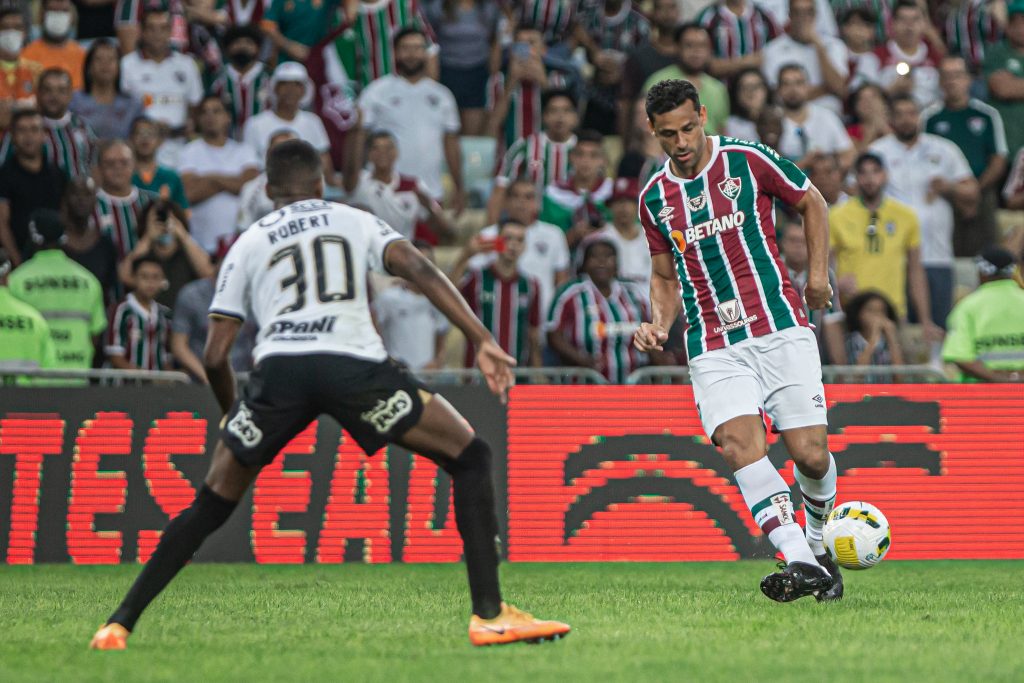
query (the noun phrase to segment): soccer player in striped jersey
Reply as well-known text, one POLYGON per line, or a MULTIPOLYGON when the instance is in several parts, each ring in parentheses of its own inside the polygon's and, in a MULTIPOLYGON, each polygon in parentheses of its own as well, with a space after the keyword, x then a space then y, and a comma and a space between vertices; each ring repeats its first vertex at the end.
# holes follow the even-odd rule
POLYGON ((158 303, 154 298, 168 285, 162 263, 153 256, 145 256, 132 262, 132 272, 136 286, 116 308, 112 317, 105 350, 112 366, 119 369, 168 370, 172 365, 172 357, 168 346, 170 330, 171 312, 169 308, 158 303))
POLYGON ((37 85, 37 102, 44 121, 44 129, 46 136, 44 151, 51 163, 66 173, 69 177, 88 176, 91 172, 96 139, 91 127, 75 114, 69 111, 72 94, 71 77, 64 69, 46 69, 40 76, 37 85))
POLYGON ((259 58, 262 35, 255 26, 232 26, 224 35, 223 48, 227 63, 211 85, 208 93, 219 96, 227 105, 232 119, 231 135, 235 139, 241 141, 245 123, 249 118, 258 114, 267 107, 271 75, 259 58))
POLYGON ((579 122, 576 99, 567 89, 553 89, 545 92, 542 97, 542 130, 515 142, 504 155, 495 178, 495 186, 488 201, 488 221, 497 221, 509 184, 523 176, 533 182, 539 194, 550 184, 567 181, 569 177, 569 155, 576 142, 574 132, 579 122))
MULTIPOLYGON (((518 262, 526 249, 527 226, 510 220, 500 224, 497 237, 487 238, 475 237, 463 250, 451 273, 451 279, 458 284, 460 291, 475 314, 490 331, 504 351, 517 360, 518 365, 535 367, 541 364, 539 337, 540 314, 539 287, 538 281, 519 270, 518 262), (467 270, 470 259, 477 253, 495 253, 494 261, 484 266, 467 270)), ((466 345, 465 368, 475 367, 476 349, 470 344, 466 345)))
POLYGON ((760 582, 763 594, 782 603, 813 594, 818 600, 839 599, 843 590, 838 568, 824 551, 821 529, 835 501, 837 470, 827 445, 827 419, 818 348, 803 305, 793 288, 775 242, 774 201, 781 200, 803 216, 809 258, 804 297, 810 311, 829 307, 833 295, 828 278, 828 208, 820 193, 796 166, 764 144, 705 134, 706 112, 692 83, 669 79, 652 87, 646 101, 650 129, 670 158, 641 194, 639 210, 652 256, 651 323, 643 323, 635 334, 635 347, 644 352, 662 348, 682 306, 688 327, 685 340, 696 404, 703 427, 736 475, 737 484, 758 526, 785 558, 785 564, 760 582), (794 463, 794 474, 802 493, 807 523, 806 537, 796 520, 788 486, 767 457, 764 413, 771 417, 794 463))
POLYGON ((762 50, 769 41, 781 35, 782 31, 771 15, 751 0, 720 0, 702 11, 695 20, 707 29, 713 38, 714 56, 709 70, 716 78, 727 79, 748 68, 760 68, 762 63, 762 50))
POLYGON ((580 276, 562 286, 556 294, 548 312, 546 325, 548 346, 560 357, 563 364, 594 369, 611 382, 623 385, 630 373, 648 362, 648 357, 631 344, 631 337, 638 324, 650 317, 647 303, 642 291, 633 283, 618 279, 618 252, 615 242, 607 234, 595 233, 582 240, 577 251, 580 276))

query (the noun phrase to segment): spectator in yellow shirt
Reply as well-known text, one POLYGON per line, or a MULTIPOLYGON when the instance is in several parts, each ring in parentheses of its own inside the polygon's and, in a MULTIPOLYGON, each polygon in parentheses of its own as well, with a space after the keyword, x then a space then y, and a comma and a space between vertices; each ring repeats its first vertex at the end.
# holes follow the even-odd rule
POLYGON ((860 293, 871 290, 882 293, 891 302, 901 320, 907 317, 907 291, 909 287, 911 303, 929 341, 938 341, 942 334, 941 329, 931 320, 928 287, 920 255, 920 231, 917 217, 913 209, 885 195, 887 176, 883 161, 875 154, 868 152, 860 155, 854 165, 857 192, 855 196, 830 210, 830 245, 835 262, 835 269, 841 295, 846 301, 860 293))

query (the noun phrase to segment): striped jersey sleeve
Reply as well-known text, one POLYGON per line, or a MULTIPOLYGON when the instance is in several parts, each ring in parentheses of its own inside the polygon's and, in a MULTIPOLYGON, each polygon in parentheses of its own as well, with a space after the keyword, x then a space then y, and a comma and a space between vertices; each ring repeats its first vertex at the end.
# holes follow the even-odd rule
POLYGON ((130 306, 126 301, 122 301, 116 308, 109 327, 106 341, 105 350, 108 356, 121 356, 126 355, 130 337, 133 317, 130 313, 130 306))
POLYGON ((788 204, 794 206, 799 202, 810 187, 809 179, 793 162, 779 155, 769 148, 759 143, 743 145, 747 152, 748 163, 766 192, 788 204))
POLYGON ((506 187, 512 183, 517 177, 523 173, 526 164, 528 143, 525 138, 521 138, 514 143, 507 151, 502 159, 495 181, 499 187, 506 187))
POLYGON ((658 217, 653 214, 645 202, 648 193, 657 191, 657 181, 661 174, 657 174, 648 184, 640 196, 638 207, 639 217, 645 233, 651 255, 666 253, 671 251, 671 246, 657 226, 658 217))

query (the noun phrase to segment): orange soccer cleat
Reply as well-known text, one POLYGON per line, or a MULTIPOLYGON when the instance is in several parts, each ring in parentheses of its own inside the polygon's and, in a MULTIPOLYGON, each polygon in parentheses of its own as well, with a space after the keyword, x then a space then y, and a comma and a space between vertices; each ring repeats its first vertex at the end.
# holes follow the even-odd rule
POLYGON ((490 619, 483 619, 475 615, 471 618, 469 628, 469 639, 474 646, 482 646, 520 642, 537 643, 556 640, 568 634, 571 629, 569 625, 561 622, 540 620, 531 615, 503 602, 501 611, 498 616, 490 619))
POLYGON ((90 649, 99 650, 125 650, 127 638, 131 633, 123 626, 116 623, 112 623, 101 626, 92 639, 89 645, 90 649))

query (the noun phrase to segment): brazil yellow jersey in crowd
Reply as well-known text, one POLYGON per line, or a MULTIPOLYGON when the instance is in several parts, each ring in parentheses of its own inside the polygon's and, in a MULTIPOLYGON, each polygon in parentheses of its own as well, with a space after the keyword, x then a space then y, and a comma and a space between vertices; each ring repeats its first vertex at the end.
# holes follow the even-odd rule
POLYGON ((884 197, 877 210, 871 211, 858 196, 830 209, 830 246, 835 256, 835 269, 837 278, 841 279, 851 274, 856 276, 858 291, 875 290, 885 295, 892 303, 901 318, 907 315, 906 280, 906 254, 909 249, 920 246, 921 240, 918 218, 912 208, 889 197, 884 197))
MULTIPOLYGON (((0 367, 5 371, 23 369, 53 368, 56 362, 54 347, 46 321, 34 308, 14 297, 6 286, 0 286, 0 367)), ((17 378, 17 384, 32 384, 29 378, 17 378)))
POLYGON ((9 277, 9 287, 12 295, 36 309, 48 323, 56 352, 56 367, 63 369, 89 369, 92 365, 94 350, 93 337, 106 329, 106 316, 104 308, 102 286, 91 272, 69 258, 60 249, 47 249, 37 253, 30 259, 14 270, 9 277))

